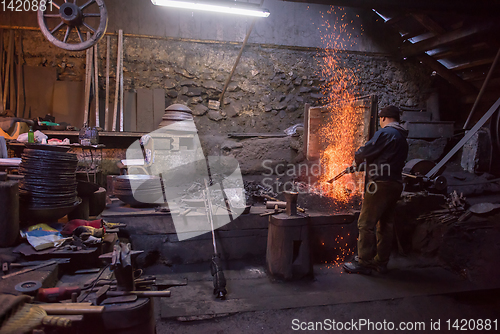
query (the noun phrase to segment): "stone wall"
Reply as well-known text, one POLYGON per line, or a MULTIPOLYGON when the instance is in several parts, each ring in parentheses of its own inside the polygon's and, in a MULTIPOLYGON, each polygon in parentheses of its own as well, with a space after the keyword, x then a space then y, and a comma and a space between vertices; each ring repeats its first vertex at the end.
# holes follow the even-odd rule
MULTIPOLYGON (((165 106, 180 103, 188 105, 193 111, 200 136, 206 154, 220 155, 224 147, 229 146, 227 134, 236 132, 269 133, 280 133, 292 125, 303 122, 304 104, 322 105, 322 87, 330 80, 321 76, 321 65, 326 54, 322 49, 249 44, 245 49, 224 97, 224 103, 219 110, 211 110, 207 108, 209 100, 218 100, 226 80, 237 57, 241 44, 217 42, 196 42, 167 38, 124 37, 124 90, 143 88, 165 88, 165 106)), ((379 53, 363 53, 351 51, 334 53, 339 67, 348 68, 354 72, 357 80, 346 87, 358 95, 376 94, 379 98, 379 106, 394 104, 412 108, 424 107, 430 91, 430 71, 418 63, 411 61, 400 61, 379 53)), ((35 31, 22 31, 24 56, 27 65, 57 68, 58 80, 83 81, 85 70, 85 52, 67 52, 48 43, 40 33, 35 31)), ((297 150, 282 148, 283 145, 275 145, 280 151, 267 153, 280 157, 280 162, 297 162, 297 150)), ((105 70, 105 38, 99 42, 101 101, 104 96, 105 70)), ((114 84, 116 64, 116 36, 111 36, 111 78, 110 101, 114 100, 114 84)), ((253 155, 245 154, 245 160, 258 159, 259 152, 253 155)))
MULTIPOLYGON (((129 90, 140 88, 162 88, 166 90, 166 105, 177 103, 187 104, 193 111, 201 135, 212 134, 226 134, 230 132, 279 132, 302 120, 304 104, 321 105, 322 87, 329 79, 320 76, 320 64, 323 60, 322 49, 296 49, 289 47, 265 47, 258 45, 249 45, 245 49, 227 90, 221 112, 208 110, 207 106, 210 99, 218 99, 240 49, 241 44, 189 42, 169 39, 136 38, 126 37, 124 44, 124 89, 129 90)), ((429 93, 430 71, 416 62, 395 60, 387 56, 376 54, 337 52, 339 65, 354 70, 358 83, 349 88, 360 95, 377 94, 381 105, 394 104, 415 108, 424 107, 429 93)), ((27 65, 57 67, 59 80, 84 81, 85 52, 70 53, 49 44, 39 32, 23 31, 24 54, 27 65)), ((105 38, 99 43, 101 95, 104 95, 105 38)), ((113 35, 111 55, 116 55, 116 37, 113 35)), ((111 67, 111 84, 114 89, 115 66, 111 67)), ((115 90, 111 89, 111 102, 115 90)), ((112 65, 116 62, 113 56, 112 65)))

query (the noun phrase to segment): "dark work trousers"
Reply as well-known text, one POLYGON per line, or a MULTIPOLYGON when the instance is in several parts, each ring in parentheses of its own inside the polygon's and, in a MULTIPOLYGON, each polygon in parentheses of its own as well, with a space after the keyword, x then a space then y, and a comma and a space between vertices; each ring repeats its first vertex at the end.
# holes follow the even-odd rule
POLYGON ((359 235, 358 242, 358 256, 360 265, 366 265, 370 263, 374 263, 378 265, 387 265, 392 248, 392 244, 394 223, 394 215, 396 204, 400 197, 403 187, 401 183, 394 181, 372 181, 368 186, 365 193, 358 222, 359 235))

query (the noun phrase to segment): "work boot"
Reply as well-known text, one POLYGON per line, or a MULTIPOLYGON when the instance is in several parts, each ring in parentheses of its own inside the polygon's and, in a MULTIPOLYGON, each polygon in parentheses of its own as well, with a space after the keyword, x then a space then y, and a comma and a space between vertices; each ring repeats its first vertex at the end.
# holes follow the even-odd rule
POLYGON ((358 262, 347 262, 343 264, 343 268, 345 272, 350 273, 368 275, 372 274, 371 273, 371 269, 363 265, 362 265, 358 262))
POLYGON ((370 260, 372 261, 367 261, 364 265, 369 268, 375 270, 381 274, 385 274, 388 273, 387 264, 381 264, 375 261, 376 260, 370 260))

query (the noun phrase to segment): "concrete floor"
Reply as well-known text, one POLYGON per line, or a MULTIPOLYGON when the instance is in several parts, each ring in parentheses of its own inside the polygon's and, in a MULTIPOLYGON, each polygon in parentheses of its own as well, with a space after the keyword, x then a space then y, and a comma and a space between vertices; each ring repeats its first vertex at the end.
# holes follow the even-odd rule
MULTIPOLYGON (((425 330, 405 332, 430 333, 430 324, 440 320, 442 332, 452 333, 459 331, 453 330, 447 331, 447 320, 466 319, 497 319, 500 312, 500 292, 497 290, 471 294, 459 294, 410 297, 386 300, 287 309, 266 311, 244 312, 206 320, 183 322, 175 320, 158 320, 157 325, 157 334, 175 333, 177 334, 236 333, 288 333, 295 332, 292 326, 297 323, 292 321, 307 322, 322 322, 326 319, 333 319, 339 322, 357 321, 362 318, 374 322, 392 322, 397 326, 402 322, 424 322, 425 330)), ((335 331, 337 333, 373 333, 373 330, 364 327, 359 330, 347 331, 343 330, 335 331)))
MULTIPOLYGON (((500 288, 500 283, 491 285, 491 281, 471 282, 445 270, 429 259, 396 257, 390 264, 391 272, 387 275, 374 274, 370 276, 350 275, 342 273, 339 267, 315 266, 315 280, 290 283, 271 282, 258 264, 244 265, 240 262, 228 263, 229 270, 225 270, 229 293, 225 301, 215 300, 211 294, 212 283, 210 273, 201 265, 171 267, 159 266, 148 268, 147 273, 155 273, 172 278, 188 278, 188 286, 170 288, 173 296, 156 303, 157 333, 285 333, 310 326, 309 322, 322 322, 326 319, 344 322, 356 321, 393 322, 397 328, 400 322, 422 322, 426 329, 419 332, 429 332, 431 324, 440 319, 442 330, 446 328, 448 319, 497 319, 500 312, 500 288)), ((360 333, 369 332, 369 328, 365 327, 357 331, 348 331, 360 333)))

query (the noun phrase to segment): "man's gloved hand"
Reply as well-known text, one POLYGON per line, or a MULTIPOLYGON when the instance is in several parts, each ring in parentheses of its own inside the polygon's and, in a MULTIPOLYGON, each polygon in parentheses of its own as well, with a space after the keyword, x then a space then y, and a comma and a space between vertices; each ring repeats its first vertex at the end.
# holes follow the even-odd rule
POLYGON ((354 173, 357 169, 358 166, 355 160, 353 161, 351 166, 347 168, 347 171, 350 173, 354 173))

